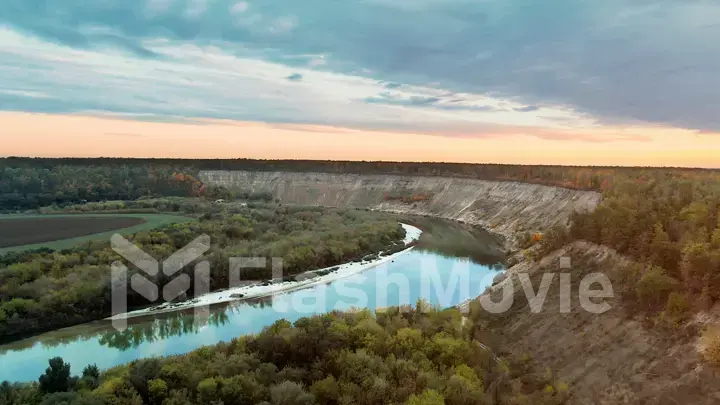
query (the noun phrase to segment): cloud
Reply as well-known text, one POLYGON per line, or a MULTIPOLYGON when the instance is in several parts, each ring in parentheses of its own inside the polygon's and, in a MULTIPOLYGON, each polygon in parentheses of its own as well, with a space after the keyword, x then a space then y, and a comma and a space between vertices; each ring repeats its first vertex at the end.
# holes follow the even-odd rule
POLYGON ((318 55, 314 57, 308 62, 308 67, 318 67, 327 65, 328 61, 325 55, 318 55))
MULTIPOLYGON (((366 103, 373 104, 403 106, 431 108, 440 110, 453 111, 473 111, 482 112, 497 111, 498 108, 487 105, 478 105, 471 100, 459 99, 447 99, 446 95, 442 97, 432 96, 404 95, 400 93, 395 94, 385 91, 376 96, 367 97, 362 100, 366 103)), ((515 112, 523 109, 515 108, 515 112)))
POLYGON ((153 17, 159 14, 169 11, 175 0, 147 0, 146 10, 147 14, 151 17, 153 17))
POLYGON ((720 130, 718 79, 720 68, 720 24, 720 3, 703 1, 657 0, 585 2, 558 0, 553 2, 486 0, 368 0, 285 2, 249 2, 230 0, 150 0, 143 2, 96 1, 90 8, 84 0, 46 2, 39 0, 3 0, 0 5, 0 86, 21 93, 1 95, 2 108, 14 110, 105 111, 128 113, 180 114, 190 116, 410 130, 453 128, 458 125, 521 124, 529 127, 588 128, 600 125, 667 125, 707 131, 720 130), (283 79, 297 73, 311 86, 295 86, 283 79), (36 104, 27 96, 37 91, 49 96, 36 104), (240 95, 221 94, 214 88, 231 88, 240 95), (380 95, 391 90, 391 98, 380 95), (258 102, 251 95, 262 94, 258 102))
POLYGON ((298 23, 298 18, 295 16, 282 16, 284 17, 279 17, 273 20, 269 28, 269 32, 280 34, 287 33, 291 31, 297 27, 298 23))
MULTIPOLYGON (((160 40, 146 41, 138 44, 159 56, 155 58, 137 58, 119 49, 78 49, 37 39, 27 38, 12 30, 0 29, 0 60, 14 60, 12 64, 0 64, 0 86, 15 91, 0 98, 0 108, 5 110, 56 113, 71 113, 104 112, 155 120, 165 117, 169 120, 206 118, 262 121, 274 123, 312 124, 365 129, 430 133, 440 133, 462 122, 463 128, 477 132, 491 124, 521 124, 529 126, 557 126, 551 120, 527 114, 484 112, 490 109, 481 106, 519 105, 481 95, 465 93, 461 95, 464 103, 451 105, 445 100, 449 94, 446 90, 417 86, 405 86, 390 93, 375 79, 326 71, 321 71, 258 59, 252 53, 247 57, 238 56, 224 43, 202 46, 190 44, 185 41, 160 40), (41 100, 26 97, 33 93, 41 92, 49 98, 41 100), (375 104, 362 101, 373 97, 385 97, 375 104), (297 86, 291 83, 300 80, 308 86, 297 86)), ((572 122, 586 123, 585 119, 562 110, 547 109, 546 114, 553 113, 572 122)), ((295 59, 308 60, 306 55, 295 59)))
POLYGON ((365 97, 364 102, 372 104, 402 105, 407 106, 425 106, 434 104, 440 101, 440 98, 436 97, 411 96, 407 98, 403 98, 391 95, 387 93, 384 93, 379 96, 373 97, 365 97))
POLYGON ((206 12, 208 8, 208 4, 210 0, 188 0, 187 7, 185 12, 188 17, 193 18, 198 18, 202 16, 206 12))
POLYGON ((437 109, 438 108, 450 111, 471 111, 486 112, 497 111, 495 107, 484 105, 471 105, 449 104, 437 105, 437 109))
POLYGON ((514 108, 515 111, 522 112, 533 112, 539 110, 539 107, 537 106, 531 105, 529 106, 517 108, 514 108))
POLYGON ((249 6, 248 2, 244 1, 238 1, 238 2, 232 5, 230 9, 231 13, 238 14, 244 13, 248 10, 249 6))
POLYGON ((27 90, 19 90, 11 89, 5 88, 7 89, 0 89, 0 97, 4 96, 11 96, 25 98, 41 98, 39 99, 52 98, 47 94, 41 91, 27 90))

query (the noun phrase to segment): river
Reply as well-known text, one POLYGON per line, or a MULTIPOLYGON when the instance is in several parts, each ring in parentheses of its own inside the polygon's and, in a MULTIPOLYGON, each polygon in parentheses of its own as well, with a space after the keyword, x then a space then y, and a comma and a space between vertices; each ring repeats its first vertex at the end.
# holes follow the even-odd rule
POLYGON ((152 315, 129 319, 127 330, 117 331, 109 321, 99 321, 58 330, 0 346, 0 380, 19 381, 35 380, 48 366, 47 359, 59 356, 71 364, 73 374, 79 374, 85 366, 93 363, 104 369, 145 357, 180 354, 246 334, 256 333, 279 319, 294 321, 302 317, 334 310, 346 310, 354 307, 377 308, 399 305, 414 305, 420 297, 439 307, 450 307, 481 294, 498 272, 503 270, 502 244, 496 237, 478 229, 448 221, 422 218, 403 219, 424 230, 415 248, 389 262, 337 281, 261 299, 217 305, 211 308, 206 318, 195 317, 193 310, 152 315))

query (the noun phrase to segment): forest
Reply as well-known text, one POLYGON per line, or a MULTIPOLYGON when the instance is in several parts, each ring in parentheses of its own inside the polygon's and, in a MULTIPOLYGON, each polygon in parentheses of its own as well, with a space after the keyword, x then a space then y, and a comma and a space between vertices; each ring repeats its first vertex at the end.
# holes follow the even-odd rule
POLYGON ((707 309, 720 298, 720 175, 713 171, 666 171, 653 169, 637 172, 622 172, 614 176, 612 186, 602 191, 603 201, 594 211, 572 216, 570 230, 558 227, 544 234, 523 235, 521 246, 526 247, 536 244, 541 246, 530 258, 537 258, 574 240, 586 240, 611 247, 634 261, 624 272, 619 286, 630 312, 643 311, 649 313, 656 324, 673 328, 686 319, 694 311, 707 309))
POLYGON ((421 301, 414 307, 396 307, 375 313, 361 309, 302 318, 292 324, 282 319, 256 335, 245 336, 179 356, 143 359, 102 372, 90 365, 74 376, 71 366, 60 358, 50 358, 48 370, 33 384, 0 383, 0 404, 141 405, 221 404, 226 405, 333 405, 337 404, 478 405, 502 404, 517 405, 559 405, 567 399, 570 388, 549 369, 539 373, 528 369, 529 357, 499 359, 480 341, 481 331, 470 319, 463 319, 458 309, 438 310, 421 301))
POLYGON ((604 193, 606 199, 598 209, 589 214, 577 216, 573 219, 572 237, 585 239, 610 246, 642 263, 631 269, 627 275, 627 296, 648 309, 664 308, 670 312, 692 305, 706 308, 720 297, 720 176, 710 175, 688 178, 669 175, 655 174, 634 178, 624 178, 604 193))
MULTIPOLYGON (((210 291, 229 287, 229 257, 282 257, 284 275, 289 277, 307 271, 362 259, 367 255, 400 248, 405 232, 396 219, 384 214, 357 210, 327 209, 315 207, 284 207, 273 204, 221 205, 186 199, 161 199, 132 203, 164 210, 183 210, 195 212, 196 221, 177 223, 161 228, 128 236, 129 240, 157 259, 164 259, 202 234, 210 235, 211 248, 203 257, 211 263, 210 291)), ((110 264, 121 257, 110 248, 110 241, 92 241, 72 249, 57 251, 43 250, 0 255, 0 339, 8 340, 29 334, 110 316, 111 293, 110 264)), ((247 269, 243 276, 246 280, 267 280, 272 278, 270 268, 247 269)), ((128 287, 128 305, 131 309, 149 306, 150 302, 128 287)), ((172 279, 160 272, 150 280, 162 287, 172 279)), ((193 278, 192 265, 181 270, 193 278)), ((129 277, 138 270, 131 266, 129 277)), ((192 287, 187 296, 192 297, 194 292, 192 287)))
POLYGON ((482 164, 419 162, 369 162, 290 160, 220 159, 176 159, 72 158, 23 158, 12 157, 0 159, 0 212, 31 209, 45 206, 111 200, 132 200, 142 197, 207 195, 212 191, 197 178, 201 170, 285 171, 436 176, 461 177, 489 180, 515 181, 579 189, 602 191, 611 188, 613 183, 627 177, 637 179, 644 176, 695 179, 718 176, 718 170, 671 168, 640 168, 482 164))
POLYGON ((0 159, 0 212, 35 209, 40 207, 92 201, 117 200, 132 200, 147 196, 188 196, 199 195, 204 192, 203 184, 190 174, 196 170, 184 165, 152 165, 131 163, 67 164, 41 159, 0 159))

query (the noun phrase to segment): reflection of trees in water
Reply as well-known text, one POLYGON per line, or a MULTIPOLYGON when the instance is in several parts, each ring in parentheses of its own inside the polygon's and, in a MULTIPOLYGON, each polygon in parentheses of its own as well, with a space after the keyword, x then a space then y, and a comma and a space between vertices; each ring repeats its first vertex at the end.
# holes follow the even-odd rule
POLYGON ((17 351, 22 351, 30 349, 37 344, 44 348, 53 348, 71 343, 79 340, 84 341, 90 340, 99 334, 97 331, 97 323, 91 323, 58 330, 34 337, 6 344, 0 347, 0 355, 10 352, 17 351))
POLYGON ((250 306, 258 308, 264 308, 272 305, 272 297, 265 297, 238 302, 218 304, 211 307, 211 312, 207 317, 194 315, 192 311, 181 311, 164 314, 150 322, 143 322, 128 326, 125 331, 110 330, 104 331, 99 340, 100 344, 113 348, 124 350, 140 346, 142 344, 166 339, 170 337, 199 332, 204 326, 215 327, 220 327, 230 322, 230 315, 237 313, 250 306))
POLYGON ((502 241, 496 236, 478 227, 460 224, 447 220, 427 218, 414 218, 408 222, 414 223, 423 230, 422 234, 416 249, 433 253, 450 258, 467 258, 477 264, 490 266, 498 270, 502 269, 505 257, 502 241))
POLYGON ((25 350, 31 348, 36 342, 31 339, 27 339, 21 341, 9 343, 0 348, 0 356, 8 352, 25 350))
POLYGON ((222 326, 230 322, 230 315, 238 313, 247 307, 264 308, 272 306, 272 297, 264 297, 235 302, 213 305, 208 317, 196 317, 192 310, 180 311, 162 314, 149 321, 147 317, 131 319, 126 330, 117 332, 108 322, 81 325, 53 332, 33 338, 7 344, 0 348, 0 355, 12 351, 21 351, 31 349, 37 342, 44 348, 52 348, 80 341, 89 341, 95 339, 102 345, 121 350, 125 350, 137 347, 142 344, 191 333, 197 333, 203 326, 216 327, 222 326))
POLYGON ((221 326, 227 323, 229 319, 228 315, 223 311, 218 311, 209 314, 209 316, 205 317, 180 312, 171 314, 155 319, 151 322, 146 322, 128 326, 125 331, 110 330, 103 333, 99 340, 100 344, 113 348, 124 350, 131 348, 138 347, 139 345, 165 339, 169 337, 192 333, 196 333, 205 326, 210 326, 214 327, 221 326))

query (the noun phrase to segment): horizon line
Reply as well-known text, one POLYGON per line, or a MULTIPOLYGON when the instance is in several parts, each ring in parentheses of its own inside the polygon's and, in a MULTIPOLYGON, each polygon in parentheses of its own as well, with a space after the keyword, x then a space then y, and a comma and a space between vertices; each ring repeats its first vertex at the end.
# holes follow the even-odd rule
POLYGON ((452 165, 495 166, 533 166, 548 167, 614 169, 620 168, 633 169, 660 169, 691 170, 720 171, 720 167, 684 166, 648 166, 632 165, 628 166, 620 165, 586 165, 536 164, 486 162, 480 163, 457 161, 413 161, 391 160, 355 160, 282 158, 282 159, 248 157, 226 158, 162 157, 134 157, 112 156, 63 156, 59 157, 45 156, 34 156, 0 155, 0 159, 5 160, 9 159, 64 160, 100 160, 104 159, 111 160, 159 161, 163 160, 172 161, 235 161, 239 160, 273 162, 322 162, 345 163, 375 163, 398 164, 429 164, 452 165))

